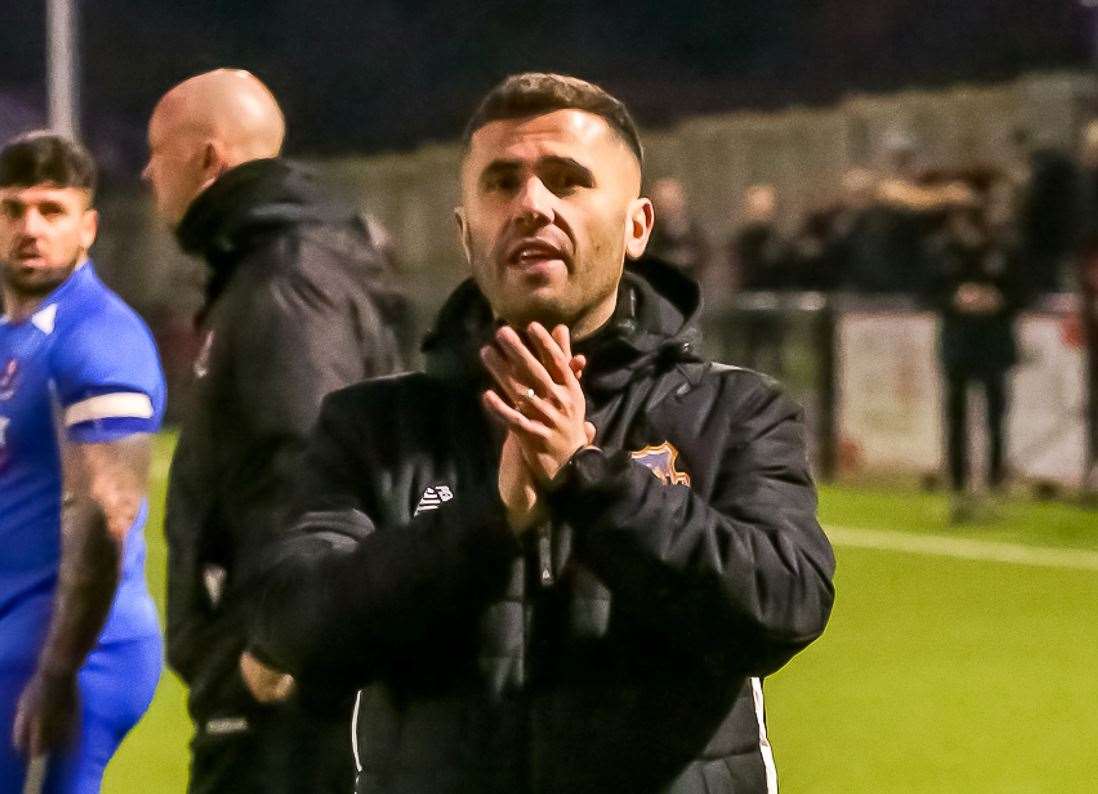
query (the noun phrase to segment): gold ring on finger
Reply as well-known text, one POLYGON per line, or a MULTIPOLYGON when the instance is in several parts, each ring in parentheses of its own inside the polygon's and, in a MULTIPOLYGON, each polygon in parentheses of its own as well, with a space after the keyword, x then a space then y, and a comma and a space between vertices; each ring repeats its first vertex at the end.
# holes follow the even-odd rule
POLYGON ((521 393, 515 401, 515 407, 518 412, 526 416, 525 410, 532 399, 536 396, 536 392, 532 387, 528 387, 522 395, 521 393))

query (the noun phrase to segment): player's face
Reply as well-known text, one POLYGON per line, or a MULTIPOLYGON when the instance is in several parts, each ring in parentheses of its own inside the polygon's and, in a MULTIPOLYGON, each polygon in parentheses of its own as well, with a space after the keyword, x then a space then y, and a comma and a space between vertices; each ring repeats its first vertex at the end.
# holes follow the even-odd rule
POLYGON ((202 149, 189 129, 168 110, 157 109, 151 120, 148 133, 149 159, 142 173, 142 178, 152 189, 158 214, 173 228, 178 225, 191 203, 203 188, 202 149))
POLYGON ((4 285, 21 296, 43 296, 62 283, 86 255, 96 236, 97 214, 89 205, 89 191, 77 188, 61 188, 49 185, 38 185, 29 187, 12 186, 0 188, 0 254, 3 258, 4 285))
POLYGON ((456 212, 462 244, 478 285, 498 316, 519 327, 536 320, 546 324, 566 323, 577 336, 594 330, 612 313, 626 253, 633 258, 642 255, 652 224, 651 202, 639 197, 640 167, 635 157, 602 117, 570 108, 528 118, 493 121, 474 133, 462 167, 462 205, 456 212))

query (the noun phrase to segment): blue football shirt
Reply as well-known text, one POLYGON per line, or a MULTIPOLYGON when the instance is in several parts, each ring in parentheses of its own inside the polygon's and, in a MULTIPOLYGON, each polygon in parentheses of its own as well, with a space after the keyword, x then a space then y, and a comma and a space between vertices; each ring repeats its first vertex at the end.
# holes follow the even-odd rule
MULTIPOLYGON (((165 388, 155 344, 149 331, 137 314, 99 280, 89 260, 51 293, 27 320, 16 323, 0 318, 0 669, 34 665, 49 623, 60 566, 61 444, 110 442, 135 433, 156 432, 163 415, 165 388)), ((143 531, 148 506, 144 503, 125 540, 120 583, 100 643, 150 636, 159 632, 156 614, 144 577, 145 544, 143 531)))

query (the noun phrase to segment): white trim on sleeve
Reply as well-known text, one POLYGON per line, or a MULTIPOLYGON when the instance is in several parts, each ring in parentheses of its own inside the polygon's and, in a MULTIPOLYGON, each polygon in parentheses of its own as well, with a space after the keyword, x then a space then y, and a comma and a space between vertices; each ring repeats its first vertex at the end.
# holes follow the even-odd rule
POLYGON ((134 392, 121 392, 95 396, 76 403, 68 407, 64 414, 64 426, 69 427, 85 422, 113 418, 151 419, 155 413, 151 400, 148 395, 134 392))
POLYGON ((759 731, 760 749, 765 770, 767 787, 767 794, 778 794, 778 784, 776 767, 771 745, 767 735, 762 680, 757 677, 751 677, 750 681, 759 731))
POLYGON ((356 694, 351 723, 351 744, 356 771, 359 775, 363 772, 363 768, 358 743, 358 724, 362 699, 362 692, 360 689, 356 694))

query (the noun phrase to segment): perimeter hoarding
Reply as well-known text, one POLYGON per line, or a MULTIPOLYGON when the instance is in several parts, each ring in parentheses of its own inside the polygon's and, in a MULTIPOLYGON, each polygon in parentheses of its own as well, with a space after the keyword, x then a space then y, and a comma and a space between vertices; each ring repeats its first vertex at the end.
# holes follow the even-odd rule
MULTIPOLYGON (((942 408, 943 385, 937 358, 938 319, 929 312, 844 311, 837 320, 837 423, 840 468, 847 472, 897 472, 929 474, 942 471, 944 431, 942 408)), ((1086 424, 1085 350, 1076 312, 1066 309, 1023 314, 1016 323, 1021 361, 1014 370, 1008 422, 1008 455, 1012 473, 1018 479, 1051 481, 1073 489, 1081 486, 1085 468, 1086 424)), ((976 399, 970 410, 972 460, 978 469, 982 463, 986 437, 981 400, 976 399)))

